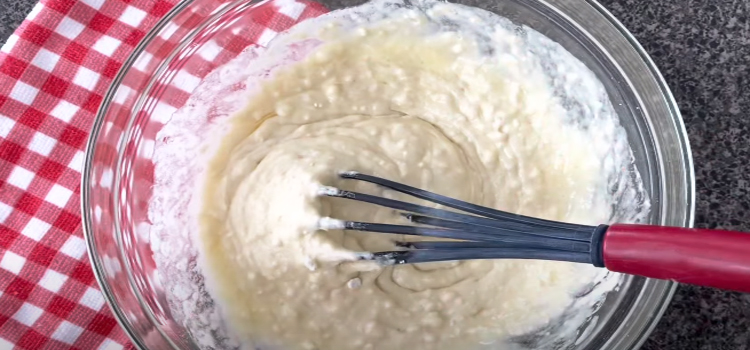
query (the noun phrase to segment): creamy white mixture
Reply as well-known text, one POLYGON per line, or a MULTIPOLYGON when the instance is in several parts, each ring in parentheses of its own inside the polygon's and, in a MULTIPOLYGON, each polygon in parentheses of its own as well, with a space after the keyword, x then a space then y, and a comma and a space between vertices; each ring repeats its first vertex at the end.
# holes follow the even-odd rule
POLYGON ((637 220, 643 213, 622 211, 623 190, 611 185, 619 182, 631 155, 603 89, 591 72, 564 50, 539 34, 520 31, 504 18, 458 5, 427 1, 410 8, 395 2, 380 1, 355 9, 337 12, 301 24, 276 39, 255 61, 271 62, 297 49, 301 56, 294 62, 268 72, 241 112, 233 115, 206 169, 199 219, 203 268, 210 274, 210 291, 222 306, 228 325, 247 345, 289 349, 447 349, 502 348, 504 339, 538 330, 562 315, 574 303, 574 296, 601 276, 601 271, 585 265, 527 260, 470 261, 376 268, 369 264, 349 262, 354 252, 393 250, 393 240, 406 238, 381 234, 316 229, 321 217, 403 224, 393 211, 366 204, 316 196, 322 184, 405 200, 413 199, 358 182, 337 179, 337 171, 354 170, 390 179, 481 205, 554 220, 590 224, 610 221, 617 203, 621 221, 637 220), (553 57, 559 64, 546 64, 553 57))

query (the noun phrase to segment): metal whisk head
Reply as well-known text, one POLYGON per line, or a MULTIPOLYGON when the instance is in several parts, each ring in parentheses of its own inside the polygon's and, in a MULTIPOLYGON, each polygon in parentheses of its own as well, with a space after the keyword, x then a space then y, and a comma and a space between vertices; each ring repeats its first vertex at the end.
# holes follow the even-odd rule
POLYGON ((424 200, 455 209, 462 212, 439 209, 326 186, 319 191, 320 195, 360 201, 401 211, 401 215, 418 226, 385 224, 329 219, 324 226, 340 229, 441 238, 449 241, 396 242, 397 250, 363 254, 363 259, 373 260, 385 265, 479 259, 531 259, 565 261, 601 265, 600 239, 607 225, 591 226, 563 223, 514 214, 476 205, 378 177, 351 171, 339 174, 343 178, 368 182, 424 200))

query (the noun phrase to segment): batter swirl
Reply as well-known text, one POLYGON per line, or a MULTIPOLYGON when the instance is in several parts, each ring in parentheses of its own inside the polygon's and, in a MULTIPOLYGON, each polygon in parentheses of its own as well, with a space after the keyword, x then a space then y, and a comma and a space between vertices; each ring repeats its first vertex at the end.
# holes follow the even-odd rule
MULTIPOLYGON (((337 171, 352 170, 379 176, 488 207, 561 221, 599 224, 610 217, 605 156, 618 127, 613 120, 595 133, 570 123, 568 113, 526 39, 500 18, 461 6, 427 1, 415 8, 397 7, 379 1, 359 11, 370 16, 350 17, 351 12, 337 13, 300 25, 273 42, 264 55, 272 56, 299 43, 315 43, 297 62, 273 72, 243 110, 232 117, 230 130, 209 165, 201 221, 201 235, 207 267, 217 283, 214 289, 232 328, 246 339, 286 349, 405 349, 414 350, 495 348, 499 339, 535 330, 561 314, 572 303, 573 295, 595 278, 595 269, 581 265, 539 261, 471 261, 379 268, 352 261, 354 252, 390 250, 398 237, 373 233, 315 230, 321 217, 389 223, 404 223, 390 210, 370 205, 315 196, 321 184, 396 198, 401 196, 364 183, 337 180, 337 171)), ((613 113, 598 101, 581 101, 592 106, 613 113)))

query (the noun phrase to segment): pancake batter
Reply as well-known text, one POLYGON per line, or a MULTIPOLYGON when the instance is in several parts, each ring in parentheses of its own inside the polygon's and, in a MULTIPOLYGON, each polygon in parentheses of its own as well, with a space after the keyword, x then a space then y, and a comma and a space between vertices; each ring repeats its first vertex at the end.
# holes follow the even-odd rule
MULTIPOLYGON (((484 206, 549 219, 594 225, 609 220, 611 204, 607 191, 606 154, 618 127, 613 118, 603 121, 595 134, 575 123, 562 99, 538 61, 541 54, 529 49, 528 39, 509 28, 505 19, 463 6, 423 1, 414 9, 380 1, 358 9, 334 13, 297 26, 274 41, 264 54, 269 59, 299 42, 314 45, 299 61, 274 71, 247 103, 247 108, 236 114, 207 169, 200 234, 205 264, 214 281, 212 294, 222 303, 229 327, 250 343, 284 349, 407 349, 411 350, 497 348, 504 338, 536 330, 562 314, 580 290, 593 281, 599 271, 583 265, 540 261, 471 261, 376 268, 369 264, 350 262, 356 252, 392 250, 394 235, 316 229, 321 218, 404 223, 390 210, 367 204, 317 197, 319 186, 325 185, 414 201, 364 183, 337 179, 337 171, 352 170, 383 177, 484 206)), ((611 107, 596 100, 579 102, 611 112, 611 107)), ((585 71, 579 61, 570 64, 585 71)))

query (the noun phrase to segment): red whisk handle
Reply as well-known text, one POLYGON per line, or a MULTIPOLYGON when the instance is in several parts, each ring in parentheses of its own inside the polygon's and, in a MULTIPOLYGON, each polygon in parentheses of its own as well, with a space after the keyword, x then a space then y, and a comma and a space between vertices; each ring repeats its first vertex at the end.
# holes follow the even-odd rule
POLYGON ((604 235, 602 253, 605 267, 612 271, 691 284, 745 292, 750 292, 750 233, 714 230, 641 225, 615 224, 610 226, 604 235))

